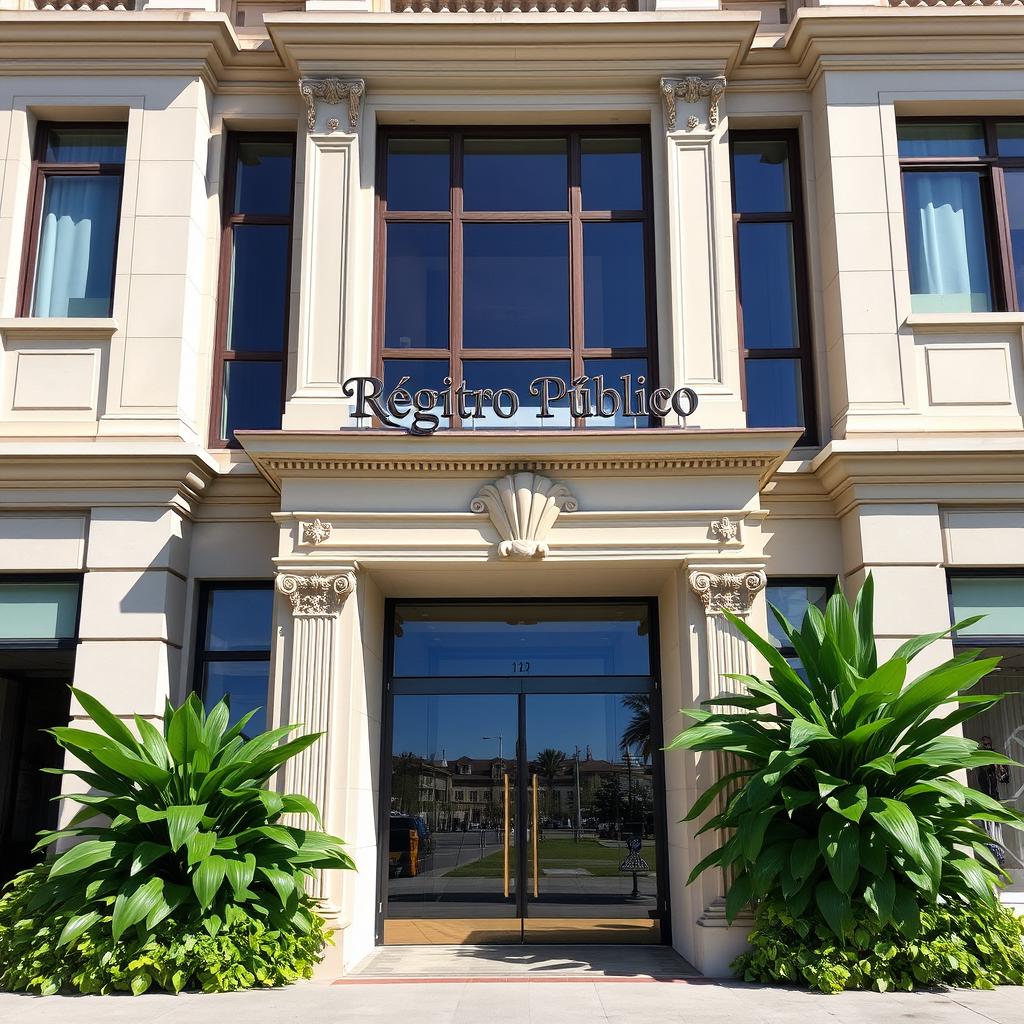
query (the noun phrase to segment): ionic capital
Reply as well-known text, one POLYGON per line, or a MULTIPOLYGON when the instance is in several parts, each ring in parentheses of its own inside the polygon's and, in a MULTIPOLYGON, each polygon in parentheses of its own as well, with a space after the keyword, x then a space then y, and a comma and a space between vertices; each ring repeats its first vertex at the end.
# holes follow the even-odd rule
POLYGON ((725 610, 744 617, 749 611, 755 597, 766 585, 766 573, 758 568, 738 571, 717 573, 701 570, 691 572, 689 576, 689 584, 694 593, 700 598, 708 615, 720 614, 725 610))
POLYGON ((276 585, 278 592, 288 597, 295 617, 331 616, 339 613, 346 599, 355 589, 356 577, 351 571, 337 574, 301 574, 282 573, 277 576, 276 585))

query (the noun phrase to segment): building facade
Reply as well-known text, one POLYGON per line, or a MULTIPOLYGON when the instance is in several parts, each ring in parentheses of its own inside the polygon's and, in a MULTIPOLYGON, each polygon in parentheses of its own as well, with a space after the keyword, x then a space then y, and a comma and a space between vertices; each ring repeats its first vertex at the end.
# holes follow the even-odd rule
MULTIPOLYGON (((38 730, 83 713, 66 692, 71 681, 124 715, 156 716, 191 692, 258 713, 251 727, 297 721, 325 736, 286 770, 280 784, 321 804, 328 829, 347 838, 360 871, 323 877, 316 890, 339 937, 328 970, 350 968, 381 941, 671 941, 701 971, 723 973, 746 933, 725 927, 721 877, 684 881, 714 841, 680 818, 719 767, 712 759, 659 750, 685 723, 680 713, 758 665, 721 613, 728 609, 767 630, 769 599, 791 615, 874 573, 881 649, 981 610, 988 618, 928 651, 939 660, 964 643, 1004 654, 994 691, 1021 689, 1024 656, 1024 7, 1006 4, 576 0, 149 0, 0 0, 0 866, 6 875, 28 861, 32 832, 46 824, 57 754, 38 730)), ((1024 754, 1024 701, 1015 696, 981 722, 988 742, 1024 754)), ((1015 768, 974 783, 1020 806, 1024 776, 1015 768)), ((1010 846, 1007 866, 1020 884, 1024 850, 1010 846)))

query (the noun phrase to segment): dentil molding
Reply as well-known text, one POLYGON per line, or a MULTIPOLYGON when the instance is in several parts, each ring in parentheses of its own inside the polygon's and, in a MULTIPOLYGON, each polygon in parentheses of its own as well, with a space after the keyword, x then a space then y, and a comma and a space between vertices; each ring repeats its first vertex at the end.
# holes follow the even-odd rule
POLYGON ((544 558, 550 551, 545 539, 562 511, 571 512, 578 510, 578 502, 565 484, 555 483, 545 476, 531 472, 522 472, 508 475, 481 488, 470 504, 470 512, 488 514, 496 530, 502 539, 498 546, 500 557, 522 559, 544 558))
POLYGON ((347 598, 354 590, 356 582, 354 573, 346 572, 338 574, 281 574, 276 577, 276 589, 289 598, 294 617, 327 616, 337 615, 347 598))
MULTIPOLYGON (((365 83, 363 79, 346 80, 335 78, 305 79, 299 81, 299 90, 305 101, 307 110, 307 125, 309 132, 315 131, 317 118, 317 101, 322 101, 330 105, 337 105, 347 98, 349 129, 352 133, 358 130, 360 119, 360 104, 365 91, 365 83)), ((327 130, 332 131, 339 127, 338 119, 332 118, 327 121, 327 130)))
POLYGON ((689 586, 701 600, 707 614, 719 614, 725 610, 738 615, 747 615, 755 597, 766 585, 766 573, 762 570, 745 570, 747 571, 715 573, 704 571, 692 571, 689 576, 689 586))
MULTIPOLYGON (((708 97, 707 127, 713 131, 719 125, 719 103, 725 91, 727 83, 725 77, 705 78, 697 76, 689 76, 683 79, 663 78, 660 84, 667 131, 677 131, 677 101, 681 100, 688 104, 693 104, 703 97, 708 97)), ((688 130, 694 130, 700 121, 692 114, 687 120, 686 126, 688 130)))

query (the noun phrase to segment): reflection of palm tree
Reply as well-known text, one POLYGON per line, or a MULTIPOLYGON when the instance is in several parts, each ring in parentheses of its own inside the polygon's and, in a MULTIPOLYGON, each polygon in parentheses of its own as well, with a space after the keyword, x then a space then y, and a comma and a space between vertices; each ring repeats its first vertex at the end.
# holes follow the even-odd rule
POLYGON ((567 760, 567 756, 563 751, 552 748, 547 748, 539 753, 535 761, 539 775, 544 779, 548 788, 547 808, 549 817, 553 816, 551 806, 552 802, 555 779, 564 772, 567 760))
POLYGON ((623 697, 622 702, 624 707, 631 712, 633 717, 624 730, 620 740, 620 750, 626 755, 632 748, 639 748, 641 759, 646 763, 650 758, 652 750, 651 725, 651 700, 649 694, 635 693, 623 697))

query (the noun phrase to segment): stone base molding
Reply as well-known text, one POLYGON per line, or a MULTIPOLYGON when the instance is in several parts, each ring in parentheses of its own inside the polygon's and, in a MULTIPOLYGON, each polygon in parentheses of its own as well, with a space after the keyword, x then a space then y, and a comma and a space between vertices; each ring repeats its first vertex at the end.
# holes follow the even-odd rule
MULTIPOLYGON (((310 797, 327 819, 332 736, 332 700, 338 668, 337 619, 346 599, 356 588, 355 574, 347 570, 336 573, 281 573, 276 578, 276 590, 288 598, 292 612, 291 659, 284 722, 301 724, 303 732, 322 733, 320 740, 286 763, 283 768, 283 791, 297 793, 310 797)), ((322 871, 308 883, 308 892, 322 901, 322 911, 329 916, 337 916, 337 909, 329 901, 322 871)), ((308 814, 289 815, 291 825, 300 828, 313 828, 317 826, 308 814)))

